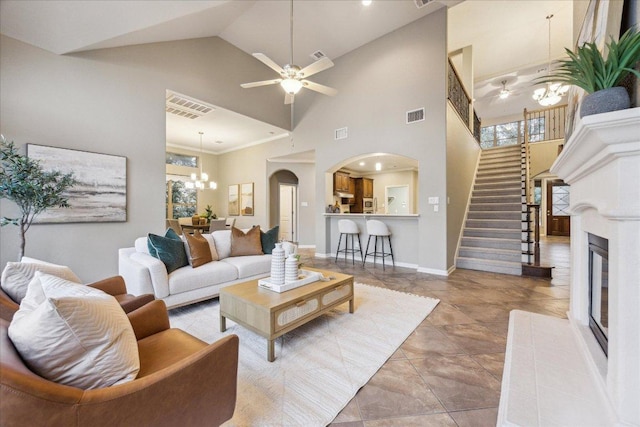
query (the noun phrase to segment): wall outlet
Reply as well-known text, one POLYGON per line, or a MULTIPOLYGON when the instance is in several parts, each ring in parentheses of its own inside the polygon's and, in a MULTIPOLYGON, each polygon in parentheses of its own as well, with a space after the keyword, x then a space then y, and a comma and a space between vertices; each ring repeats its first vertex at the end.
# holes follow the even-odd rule
POLYGON ((433 206, 434 212, 438 212, 439 210, 439 204, 438 206, 437 204, 433 206))

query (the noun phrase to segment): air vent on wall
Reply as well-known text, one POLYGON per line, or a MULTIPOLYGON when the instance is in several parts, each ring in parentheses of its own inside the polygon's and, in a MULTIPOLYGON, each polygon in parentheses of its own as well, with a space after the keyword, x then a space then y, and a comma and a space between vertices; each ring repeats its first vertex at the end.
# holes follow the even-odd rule
POLYGON ((315 51, 310 56, 316 61, 322 58, 326 57, 326 54, 323 52, 319 50, 315 51))
POLYGON ((346 127, 342 127, 344 128, 336 129, 335 132, 335 140, 337 140, 346 139, 348 136, 348 128, 346 127))
POLYGON ((421 8, 425 6, 429 3, 435 0, 414 0, 415 4, 416 4, 417 8, 421 8))
POLYGON ((424 121, 425 119, 425 111, 424 107, 422 108, 410 111, 409 110, 406 114, 406 124, 408 124, 420 121, 424 121))
POLYGON ((206 104, 200 101, 197 101, 176 93, 167 92, 166 105, 166 112, 190 119, 195 119, 215 110, 214 107, 206 104))

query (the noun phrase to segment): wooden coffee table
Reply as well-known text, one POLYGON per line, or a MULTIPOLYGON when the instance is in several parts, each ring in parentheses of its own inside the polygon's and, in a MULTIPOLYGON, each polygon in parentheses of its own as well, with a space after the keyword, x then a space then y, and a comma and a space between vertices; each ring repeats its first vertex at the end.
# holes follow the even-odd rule
POLYGON ((222 288, 219 295, 220 309, 220 331, 225 332, 227 318, 260 335, 267 339, 267 360, 271 362, 275 359, 274 340, 278 337, 306 323, 345 302, 349 301, 349 312, 354 313, 354 293, 353 276, 329 271, 304 267, 306 269, 321 272, 324 277, 333 277, 330 281, 317 281, 301 287, 280 293, 258 287, 258 281, 254 280, 222 288))

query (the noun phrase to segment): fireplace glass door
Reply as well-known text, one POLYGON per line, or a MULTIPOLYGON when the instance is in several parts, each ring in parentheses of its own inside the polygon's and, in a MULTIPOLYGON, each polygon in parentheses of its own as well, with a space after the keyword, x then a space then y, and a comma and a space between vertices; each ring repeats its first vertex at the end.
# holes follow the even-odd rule
POLYGON ((607 355, 608 329, 608 241, 600 237, 589 234, 589 243, 590 295, 589 318, 590 327, 603 350, 607 355))

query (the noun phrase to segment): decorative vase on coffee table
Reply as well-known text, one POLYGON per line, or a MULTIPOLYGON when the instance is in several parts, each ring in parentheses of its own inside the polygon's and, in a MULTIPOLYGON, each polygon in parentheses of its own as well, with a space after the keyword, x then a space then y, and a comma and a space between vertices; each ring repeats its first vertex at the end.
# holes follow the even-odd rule
POLYGON ((285 283, 296 281, 298 278, 298 260, 295 254, 291 254, 286 258, 285 267, 285 283))
POLYGON ((271 266, 271 281, 273 284, 280 285, 284 284, 285 280, 285 252, 282 247, 282 243, 276 243, 275 247, 272 251, 271 266))

